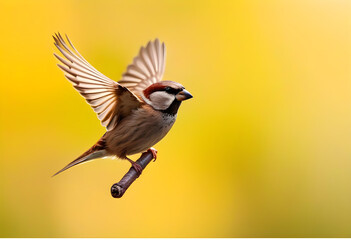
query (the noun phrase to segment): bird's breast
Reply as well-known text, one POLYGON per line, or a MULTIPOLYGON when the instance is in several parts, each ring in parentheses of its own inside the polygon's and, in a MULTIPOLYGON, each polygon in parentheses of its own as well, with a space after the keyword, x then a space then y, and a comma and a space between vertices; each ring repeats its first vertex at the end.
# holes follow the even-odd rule
POLYGON ((172 115, 147 108, 142 108, 134 111, 119 123, 116 128, 106 134, 106 143, 108 152, 122 158, 127 155, 131 155, 145 151, 156 144, 158 142, 167 134, 172 127, 176 119, 176 115, 172 115))

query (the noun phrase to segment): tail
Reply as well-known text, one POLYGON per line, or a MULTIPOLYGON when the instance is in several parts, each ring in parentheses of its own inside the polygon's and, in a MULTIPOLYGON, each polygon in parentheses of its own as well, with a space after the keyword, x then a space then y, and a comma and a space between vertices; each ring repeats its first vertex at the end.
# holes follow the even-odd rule
POLYGON ((80 156, 76 159, 70 163, 62 169, 56 173, 51 177, 53 177, 62 172, 74 166, 87 161, 107 156, 107 153, 105 149, 105 141, 102 136, 102 138, 100 140, 87 151, 80 156))

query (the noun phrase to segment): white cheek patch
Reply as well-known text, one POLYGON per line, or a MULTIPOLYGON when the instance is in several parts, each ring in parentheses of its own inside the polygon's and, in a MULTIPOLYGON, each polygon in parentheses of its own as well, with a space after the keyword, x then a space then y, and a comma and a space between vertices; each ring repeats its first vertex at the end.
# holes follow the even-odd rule
POLYGON ((158 110, 165 110, 171 105, 175 98, 175 96, 166 92, 162 91, 157 91, 149 95, 150 102, 149 104, 153 107, 158 110))

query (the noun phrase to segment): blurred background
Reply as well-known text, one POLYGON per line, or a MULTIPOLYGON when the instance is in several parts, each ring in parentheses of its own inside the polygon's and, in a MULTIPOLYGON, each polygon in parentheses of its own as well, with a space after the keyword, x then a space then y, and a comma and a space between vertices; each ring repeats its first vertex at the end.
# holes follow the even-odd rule
POLYGON ((0 5, 1 34, 0 45, 1 94, 0 133, 0 237, 351 237, 351 14, 351 2, 346 0, 226 1, 31 1, 1 0, 0 5), (56 65, 52 35, 58 31, 68 35, 82 55, 101 72, 114 80, 118 80, 141 46, 157 37, 167 44, 167 60, 165 78, 182 83, 195 97, 181 106, 177 122, 169 134, 155 146, 159 152, 157 161, 151 163, 121 199, 113 199, 110 194, 110 187, 121 178, 131 165, 126 161, 103 159, 77 166, 53 178, 51 176, 94 144, 105 131, 92 110, 66 79, 56 65))

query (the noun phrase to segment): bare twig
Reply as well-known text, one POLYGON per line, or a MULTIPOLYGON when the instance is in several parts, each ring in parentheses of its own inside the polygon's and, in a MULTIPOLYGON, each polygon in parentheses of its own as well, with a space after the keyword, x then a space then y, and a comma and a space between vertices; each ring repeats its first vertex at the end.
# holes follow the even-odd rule
MULTIPOLYGON (((113 184, 111 188, 111 193, 112 197, 117 198, 121 198, 129 187, 139 176, 139 175, 133 167, 132 166, 129 170, 118 183, 113 184)), ((137 163, 144 169, 151 161, 153 158, 153 156, 151 152, 146 152, 141 155, 141 157, 135 162, 137 163)))

